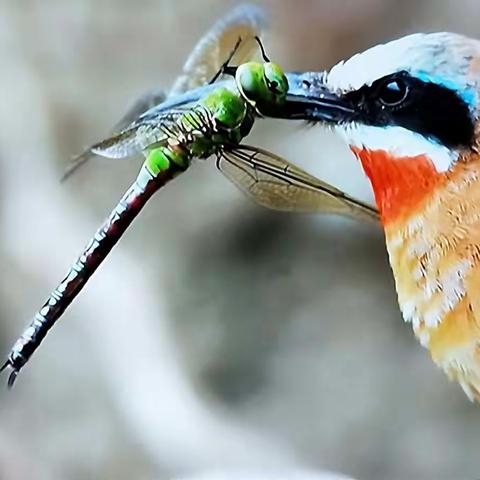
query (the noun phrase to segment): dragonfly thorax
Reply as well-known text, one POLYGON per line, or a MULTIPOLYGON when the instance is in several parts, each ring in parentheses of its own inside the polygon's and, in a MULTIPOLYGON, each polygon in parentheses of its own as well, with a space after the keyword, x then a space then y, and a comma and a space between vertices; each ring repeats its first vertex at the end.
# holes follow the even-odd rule
POLYGON ((205 97, 201 103, 206 107, 217 130, 233 130, 239 128, 247 115, 248 107, 242 97, 237 93, 223 87, 217 89, 205 97))
MULTIPOLYGON (((205 139, 209 144, 210 149, 227 144, 238 144, 243 138, 249 134, 254 122, 254 111, 239 92, 230 90, 222 87, 217 89, 206 97, 201 101, 202 107, 208 111, 209 120, 206 134, 203 138, 199 138, 198 142, 203 143, 205 139)), ((204 156, 208 156, 209 152, 207 148, 204 156)))

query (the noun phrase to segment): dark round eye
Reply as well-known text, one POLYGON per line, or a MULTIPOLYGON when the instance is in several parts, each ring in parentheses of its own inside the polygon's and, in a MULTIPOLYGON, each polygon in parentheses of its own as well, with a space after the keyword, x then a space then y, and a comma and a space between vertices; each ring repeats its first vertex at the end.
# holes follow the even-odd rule
POLYGON ((387 81, 381 85, 377 93, 378 98, 382 104, 388 107, 392 107, 397 106, 403 102, 407 97, 409 93, 409 88, 407 84, 401 79, 393 79, 387 81))

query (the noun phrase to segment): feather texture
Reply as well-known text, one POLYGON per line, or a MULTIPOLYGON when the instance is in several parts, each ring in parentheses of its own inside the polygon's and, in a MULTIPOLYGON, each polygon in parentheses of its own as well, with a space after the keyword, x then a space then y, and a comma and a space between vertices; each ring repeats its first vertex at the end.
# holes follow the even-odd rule
POLYGON ((413 158, 404 163, 389 157, 386 153, 359 151, 354 150, 371 180, 382 216, 391 266, 394 274, 399 302, 405 321, 411 323, 416 336, 430 352, 433 359, 451 378, 458 381, 470 399, 480 400, 480 154, 474 151, 462 154, 449 171, 437 173, 427 159, 413 158), (389 172, 392 163, 409 167, 389 172), (377 168, 376 161, 381 161, 381 169, 377 168))

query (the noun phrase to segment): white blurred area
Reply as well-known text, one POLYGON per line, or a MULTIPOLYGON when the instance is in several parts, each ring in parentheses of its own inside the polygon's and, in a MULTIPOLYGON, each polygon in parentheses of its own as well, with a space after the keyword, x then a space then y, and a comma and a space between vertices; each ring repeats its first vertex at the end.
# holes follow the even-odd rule
MULTIPOLYGON (((380 229, 341 219, 269 212, 254 205, 215 171, 214 162, 202 162, 155 196, 22 373, 12 393, 0 387, 0 480, 105 479, 271 480, 268 471, 280 472, 275 480, 334 480, 322 471, 333 471, 359 480, 448 479, 479 477, 480 410, 438 371, 400 318, 380 229), (289 476, 297 468, 308 468, 312 476, 289 476), (215 469, 228 473, 200 476, 215 469)), ((137 173, 138 161, 95 160, 64 185, 58 181, 70 157, 107 133, 132 99, 154 85, 169 87, 198 38, 237 1, 107 0, 3 0, 0 4, 0 226, 1 289, 0 348, 4 354, 137 173)), ((395 0, 265 0, 272 14, 271 33, 265 41, 270 56, 288 70, 320 70, 357 51, 412 31, 452 30, 480 37, 478 0, 406 0, 400 4, 395 0)), ((364 199, 371 198, 369 186, 345 147, 328 132, 283 122, 259 121, 247 143, 265 147, 364 199)))

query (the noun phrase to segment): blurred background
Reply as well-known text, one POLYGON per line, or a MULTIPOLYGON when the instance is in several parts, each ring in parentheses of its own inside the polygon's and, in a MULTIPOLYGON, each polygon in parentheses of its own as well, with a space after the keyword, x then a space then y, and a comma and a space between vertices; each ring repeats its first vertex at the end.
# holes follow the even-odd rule
MULTIPOLYGON (((24 371, 12 393, 0 387, 0 479, 165 479, 212 469, 257 468, 331 470, 363 480, 472 479, 480 477, 480 411, 434 365, 400 318, 380 228, 331 217, 274 213, 253 205, 215 170, 214 161, 198 162, 188 173, 153 199, 24 371)), ((0 350, 3 355, 136 174, 140 161, 94 160, 64 185, 58 181, 71 156, 105 135, 135 97, 154 86, 170 87, 197 39, 238 2, 223 0, 102 0, 3 0, 0 4, 0 266, 0 350)), ((287 70, 321 70, 366 47, 415 31, 449 30, 480 37, 478 0, 295 0, 264 0, 262 4, 271 12, 271 29, 264 42, 271 57, 287 70)), ((268 148, 366 201, 372 198, 369 186, 347 149, 330 132, 277 121, 258 122, 248 143, 268 148)))

